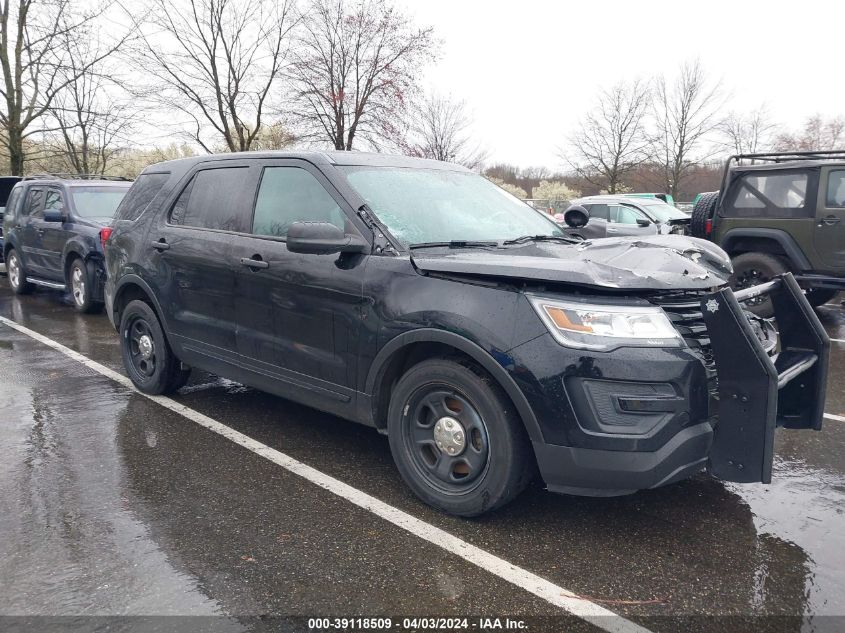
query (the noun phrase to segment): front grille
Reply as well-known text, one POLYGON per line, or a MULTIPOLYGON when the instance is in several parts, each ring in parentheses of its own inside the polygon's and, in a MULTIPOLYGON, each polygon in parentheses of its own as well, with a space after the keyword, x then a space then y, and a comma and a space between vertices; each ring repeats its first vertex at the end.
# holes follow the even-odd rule
POLYGON ((650 298, 651 302, 661 307, 694 354, 700 358, 707 371, 708 385, 710 392, 715 394, 718 390, 718 382, 715 359, 706 326, 703 319, 700 302, 709 293, 704 291, 700 292, 691 291, 666 294, 650 298))

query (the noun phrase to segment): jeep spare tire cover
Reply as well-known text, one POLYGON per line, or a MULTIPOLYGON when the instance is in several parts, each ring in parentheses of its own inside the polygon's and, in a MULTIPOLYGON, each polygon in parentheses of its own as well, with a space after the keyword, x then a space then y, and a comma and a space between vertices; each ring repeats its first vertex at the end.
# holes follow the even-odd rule
POLYGON ((589 220, 589 213, 585 207, 578 205, 572 205, 563 213, 563 219, 566 225, 572 228, 580 228, 586 225, 589 220))
POLYGON ((691 214, 690 227, 691 234, 695 237, 702 238, 707 238, 706 225, 707 221, 713 217, 719 196, 719 191, 714 192, 703 193, 695 204, 691 214))

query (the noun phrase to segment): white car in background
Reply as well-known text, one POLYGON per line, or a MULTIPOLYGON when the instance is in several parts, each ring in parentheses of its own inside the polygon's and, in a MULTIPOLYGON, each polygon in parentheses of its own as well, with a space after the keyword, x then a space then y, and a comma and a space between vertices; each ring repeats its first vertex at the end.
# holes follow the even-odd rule
POLYGON ((659 234, 687 234, 690 220, 689 216, 671 205, 656 198, 639 198, 622 195, 586 196, 573 201, 566 213, 554 215, 559 224, 564 224, 566 233, 576 238, 591 239, 624 236, 643 236, 659 234), (579 207, 585 210, 588 215, 588 222, 578 227, 566 221, 567 213, 574 207, 579 207))

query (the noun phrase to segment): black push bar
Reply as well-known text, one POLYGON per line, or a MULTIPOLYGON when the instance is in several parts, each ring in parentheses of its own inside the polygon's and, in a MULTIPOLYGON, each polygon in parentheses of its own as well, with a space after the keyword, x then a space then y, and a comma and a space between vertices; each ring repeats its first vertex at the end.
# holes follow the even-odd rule
POLYGON ((769 282, 735 292, 726 288, 705 297, 701 303, 702 314, 707 328, 715 360, 718 383, 719 409, 709 461, 709 470, 716 477, 727 481, 771 483, 775 427, 820 430, 823 422, 830 341, 823 327, 791 273, 787 273, 769 282), (740 302, 767 294, 773 303, 780 343, 773 356, 769 356, 757 336, 740 302))

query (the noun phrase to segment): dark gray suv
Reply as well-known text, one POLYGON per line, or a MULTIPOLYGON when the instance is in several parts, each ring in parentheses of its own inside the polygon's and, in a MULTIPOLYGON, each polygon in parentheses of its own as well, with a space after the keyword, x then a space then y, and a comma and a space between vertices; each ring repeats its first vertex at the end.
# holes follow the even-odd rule
POLYGON ((70 291, 75 308, 82 312, 93 312, 102 310, 104 275, 101 241, 108 235, 108 225, 132 182, 123 179, 87 178, 76 176, 69 178, 46 175, 25 178, 15 185, 10 194, 4 216, 4 236, 3 251, 10 285, 15 293, 24 294, 39 286, 70 291))

